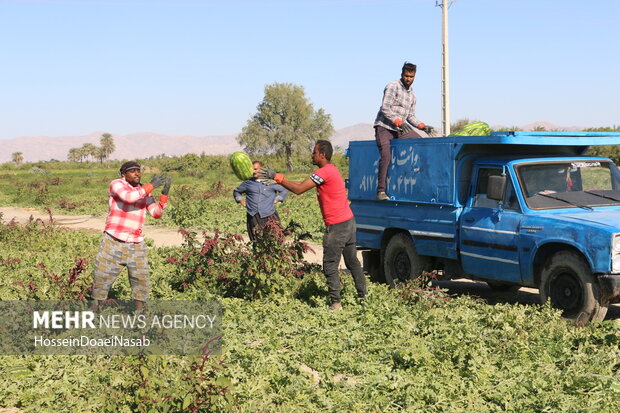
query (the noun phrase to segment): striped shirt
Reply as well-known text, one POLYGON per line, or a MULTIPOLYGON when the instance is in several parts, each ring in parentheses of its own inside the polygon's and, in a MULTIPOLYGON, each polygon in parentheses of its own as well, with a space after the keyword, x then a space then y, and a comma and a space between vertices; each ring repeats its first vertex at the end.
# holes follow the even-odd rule
POLYGON ((123 178, 119 178, 111 182, 109 189, 109 212, 105 226, 105 232, 117 239, 124 242, 137 243, 143 241, 144 237, 142 233, 142 228, 144 224, 147 208, 151 216, 157 219, 162 216, 165 203, 157 202, 145 190, 141 185, 134 187, 123 178))
POLYGON ((415 116, 416 97, 412 87, 406 90, 400 79, 389 83, 385 88, 381 106, 376 118, 373 126, 381 126, 389 130, 397 131, 394 121, 398 118, 408 122, 415 127, 419 126, 419 121, 415 116))

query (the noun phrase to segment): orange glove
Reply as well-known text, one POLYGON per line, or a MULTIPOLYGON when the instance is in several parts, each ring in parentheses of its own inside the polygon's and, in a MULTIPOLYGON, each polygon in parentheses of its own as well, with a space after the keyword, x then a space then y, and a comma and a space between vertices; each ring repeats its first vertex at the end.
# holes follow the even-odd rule
POLYGON ((427 126, 422 122, 420 122, 417 127, 419 129, 423 129, 427 126))
POLYGON ((394 121, 394 125, 397 127, 399 127, 403 124, 403 120, 399 118, 396 118, 394 121))

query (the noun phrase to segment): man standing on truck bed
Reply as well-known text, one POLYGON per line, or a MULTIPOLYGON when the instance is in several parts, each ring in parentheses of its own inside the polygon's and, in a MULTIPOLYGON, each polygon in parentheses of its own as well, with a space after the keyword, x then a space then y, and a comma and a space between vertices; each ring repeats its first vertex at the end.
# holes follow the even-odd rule
POLYGON ((341 287, 338 269, 340 257, 344 256, 345 264, 353 276, 355 285, 359 298, 364 298, 366 294, 366 283, 361 265, 357 257, 356 242, 356 227, 354 215, 349 205, 344 181, 337 167, 330 162, 333 152, 331 142, 324 140, 318 140, 315 145, 312 155, 312 163, 319 167, 310 177, 301 182, 288 181, 282 174, 270 169, 262 169, 258 177, 265 179, 272 179, 287 189, 298 195, 316 187, 318 201, 326 228, 323 240, 323 271, 327 279, 329 296, 331 303, 330 310, 342 310, 340 291, 341 287))
POLYGON ((411 87, 414 81, 416 73, 416 65, 405 61, 401 73, 401 78, 388 84, 385 88, 382 103, 374 123, 375 136, 380 155, 377 194, 377 200, 388 200, 389 198, 386 193, 387 170, 389 165, 391 155, 390 148, 390 140, 400 138, 418 138, 425 137, 431 128, 418 120, 415 115, 416 96, 411 87), (423 129, 425 133, 420 133, 423 129))

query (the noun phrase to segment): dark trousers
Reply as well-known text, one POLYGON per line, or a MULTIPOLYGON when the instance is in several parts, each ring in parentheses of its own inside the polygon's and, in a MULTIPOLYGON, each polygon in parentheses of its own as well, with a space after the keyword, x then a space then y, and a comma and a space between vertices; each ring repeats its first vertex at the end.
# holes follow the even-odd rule
POLYGON ((366 293, 366 282, 361 265, 357 257, 356 242, 356 230, 355 219, 353 218, 344 222, 327 226, 323 239, 323 271, 327 279, 328 287, 328 293, 331 303, 340 302, 341 298, 340 292, 341 286, 339 273, 338 269, 341 257, 343 255, 346 267, 350 270, 353 277, 356 289, 359 297, 365 297, 366 293))
POLYGON ((277 210, 275 213, 269 216, 263 218, 262 219, 258 213, 253 216, 246 213, 247 221, 246 219, 248 235, 251 241, 256 241, 255 229, 263 229, 269 221, 274 221, 278 223, 281 221, 277 212, 277 210))
MULTIPOLYGON (((385 128, 381 126, 375 126, 375 138, 380 154, 379 168, 377 192, 385 192, 386 188, 387 172, 391 157, 390 142, 393 139, 398 139, 399 137, 397 132, 385 128)), ((414 130, 415 129, 400 137, 400 139, 407 138, 421 138, 422 136, 414 130)))

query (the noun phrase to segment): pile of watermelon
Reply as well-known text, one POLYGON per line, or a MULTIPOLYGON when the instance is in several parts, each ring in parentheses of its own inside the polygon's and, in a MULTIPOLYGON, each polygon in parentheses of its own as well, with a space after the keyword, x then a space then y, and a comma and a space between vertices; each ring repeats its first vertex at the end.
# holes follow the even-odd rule
POLYGON ((449 136, 485 136, 490 135, 491 129, 487 123, 478 121, 476 122, 470 123, 466 125, 458 132, 452 134, 449 136))
POLYGON ((242 152, 234 152, 230 157, 230 164, 233 171, 237 177, 241 180, 247 180, 253 177, 253 168, 251 160, 248 155, 242 152))

